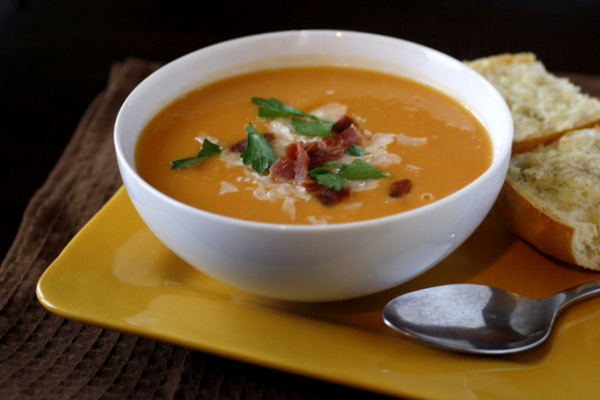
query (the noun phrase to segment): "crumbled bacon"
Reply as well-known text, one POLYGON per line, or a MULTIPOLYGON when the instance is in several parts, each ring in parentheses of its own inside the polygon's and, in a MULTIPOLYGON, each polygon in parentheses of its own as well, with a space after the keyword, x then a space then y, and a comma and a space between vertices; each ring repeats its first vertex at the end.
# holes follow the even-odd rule
POLYGON ((345 115, 333 125, 332 130, 338 133, 340 133, 349 128, 354 122, 349 116, 345 115))
POLYGON ((333 133, 329 136, 321 138, 321 141, 325 146, 330 148, 341 147, 341 145, 342 141, 339 133, 331 132, 333 133))
POLYGON ((343 148, 347 148, 353 144, 359 144, 363 140, 363 136, 358 130, 353 127, 349 127, 340 133, 339 135, 341 139, 343 148))
MULTIPOLYGON (((245 138, 237 142, 232 146, 231 147, 231 151, 240 153, 244 151, 245 151, 247 144, 247 139, 245 138)), ((262 135, 270 144, 275 138, 274 134, 270 133, 263 133, 262 135)))
POLYGON ((334 161, 343 155, 345 151, 343 148, 339 148, 329 149, 321 147, 316 142, 312 142, 306 149, 308 154, 310 158, 309 166, 309 170, 320 167, 324 166, 326 162, 334 161))
POLYGON ((231 151, 239 153, 241 153, 244 151, 245 151, 247 144, 247 139, 243 139, 237 142, 232 146, 231 147, 231 151))
POLYGON ((349 116, 344 116, 333 125, 331 135, 322 139, 323 144, 328 147, 339 147, 346 148, 353 144, 359 144, 363 139, 363 135, 357 128, 353 120, 349 116))
POLYGON ((390 197, 399 198, 403 196, 404 195, 409 193, 412 187, 412 182, 408 179, 402 179, 402 180, 394 182, 391 187, 390 193, 390 197))
POLYGON ((298 141, 297 143, 293 143, 285 147, 284 152, 271 166, 269 170, 273 179, 280 181, 292 180, 301 181, 307 178, 308 167, 310 159, 302 141, 298 141))
POLYGON ((320 191, 324 189, 324 186, 319 183, 313 180, 309 180, 302 183, 302 184, 305 188, 307 192, 316 192, 320 191))
POLYGON ((327 188, 317 194, 316 196, 320 202, 326 206, 332 206, 338 204, 351 195, 351 189, 347 187, 343 187, 340 191, 332 188, 327 188))

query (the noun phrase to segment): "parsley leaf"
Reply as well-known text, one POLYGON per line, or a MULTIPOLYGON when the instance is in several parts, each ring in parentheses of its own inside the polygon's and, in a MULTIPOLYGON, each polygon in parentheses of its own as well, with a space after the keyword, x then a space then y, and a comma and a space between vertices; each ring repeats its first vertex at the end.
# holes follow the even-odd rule
POLYGON ((350 180, 356 180, 375 179, 390 176, 390 174, 382 171, 360 159, 354 159, 351 164, 349 164, 338 162, 327 162, 326 165, 332 168, 338 169, 338 174, 344 178, 350 180))
POLYGON ((258 117, 304 117, 310 119, 314 121, 318 121, 318 118, 312 115, 303 112, 291 106, 286 105, 280 102, 279 100, 272 98, 268 100, 263 98, 253 97, 252 100, 253 103, 259 105, 258 112, 258 117))
POLYGON ((361 147, 355 144, 351 144, 346 150, 346 153, 352 156, 357 156, 357 157, 365 155, 364 154, 364 149, 361 147))
POLYGON ((315 168, 306 174, 323 186, 337 190, 341 190, 343 187, 346 180, 356 180, 375 179, 390 176, 390 174, 380 170, 360 159, 355 159, 349 164, 338 162, 328 162, 324 164, 329 167, 338 169, 337 173, 326 168, 315 168))
POLYGON ((308 136, 319 136, 326 137, 330 135, 332 127, 335 123, 330 121, 322 120, 315 116, 301 111, 291 106, 283 104, 278 100, 274 98, 268 99, 253 97, 252 102, 258 105, 258 117, 294 117, 291 122, 295 130, 300 134, 308 136), (298 117, 309 119, 308 120, 300 119, 298 117))
POLYGON ((326 187, 332 188, 336 190, 340 190, 344 187, 345 180, 344 178, 332 171, 325 168, 315 168, 307 173, 310 177, 317 181, 320 184, 326 187))
POLYGON ((207 139, 203 139, 202 148, 196 157, 185 158, 172 161, 171 165, 171 169, 179 169, 199 163, 205 159, 213 155, 220 153, 223 149, 219 146, 211 142, 207 139))
POLYGON ((291 122, 292 125, 297 132, 303 135, 310 136, 317 136, 326 137, 330 135, 334 122, 322 120, 318 120, 314 122, 307 121, 297 118, 293 118, 291 122))
POLYGON ((246 149, 241 154, 242 160, 246 165, 251 164, 252 169, 259 173, 262 173, 270 167, 270 165, 276 161, 276 157, 271 148, 269 143, 254 127, 250 122, 245 130, 247 133, 247 142, 246 149))

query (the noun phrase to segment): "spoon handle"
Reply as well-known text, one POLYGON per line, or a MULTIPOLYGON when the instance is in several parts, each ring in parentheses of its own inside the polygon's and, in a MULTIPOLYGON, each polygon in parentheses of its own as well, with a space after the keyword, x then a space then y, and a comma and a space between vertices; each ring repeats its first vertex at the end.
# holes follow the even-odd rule
POLYGON ((561 311, 582 301, 591 297, 600 296, 600 279, 599 279, 568 289, 552 297, 558 297, 560 300, 558 307, 560 311, 561 311))

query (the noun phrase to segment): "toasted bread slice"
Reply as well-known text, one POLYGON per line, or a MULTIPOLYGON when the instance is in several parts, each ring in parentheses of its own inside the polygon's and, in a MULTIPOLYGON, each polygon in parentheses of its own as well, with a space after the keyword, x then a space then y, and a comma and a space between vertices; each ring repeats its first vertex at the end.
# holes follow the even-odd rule
POLYGON ((491 214, 510 230, 542 251, 557 258, 589 269, 600 270, 600 127, 568 131, 555 142, 532 151, 513 155, 505 183, 491 214))
POLYGON ((581 92, 579 88, 565 78, 560 78, 548 72, 542 63, 531 53, 498 55, 467 62, 465 63, 478 72, 496 87, 507 103, 512 113, 514 124, 513 154, 531 150, 540 145, 550 143, 567 131, 592 126, 600 122, 600 101, 581 92))

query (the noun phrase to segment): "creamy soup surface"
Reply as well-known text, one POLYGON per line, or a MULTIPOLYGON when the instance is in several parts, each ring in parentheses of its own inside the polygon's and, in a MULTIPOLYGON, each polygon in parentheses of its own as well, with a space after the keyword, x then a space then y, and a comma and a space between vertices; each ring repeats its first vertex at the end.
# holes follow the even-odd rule
MULTIPOLYGON (((141 177, 158 190, 184 203, 221 215, 260 222, 291 224, 326 224, 351 222, 381 217, 413 209, 440 199, 467 185, 483 173, 491 165, 492 151, 490 138, 478 119, 452 98, 420 83, 388 74, 345 67, 294 67, 255 72, 225 79, 194 90, 170 104, 154 117, 141 134, 136 151, 136 166, 141 177), (274 99, 326 121, 351 120, 353 129, 360 133, 357 145, 362 155, 343 153, 336 161, 350 164, 357 157, 389 175, 375 179, 344 181, 346 197, 335 204, 326 204, 315 195, 326 189, 311 178, 288 180, 271 176, 269 169, 260 174, 243 163, 239 151, 233 151, 231 147, 247 136, 245 129, 251 124, 259 133, 272 133, 270 145, 277 158, 285 155, 287 146, 300 140, 303 148, 320 146, 325 138, 296 134, 289 117, 264 118, 259 116, 253 98, 274 99), (178 169, 170 168, 174 160, 197 156, 205 139, 219 146, 223 150, 197 164, 178 169), (401 180, 407 189, 391 197, 392 186, 401 180)), ((340 147, 339 142, 328 149, 340 147)), ((323 166, 335 173, 337 169, 323 166)))

